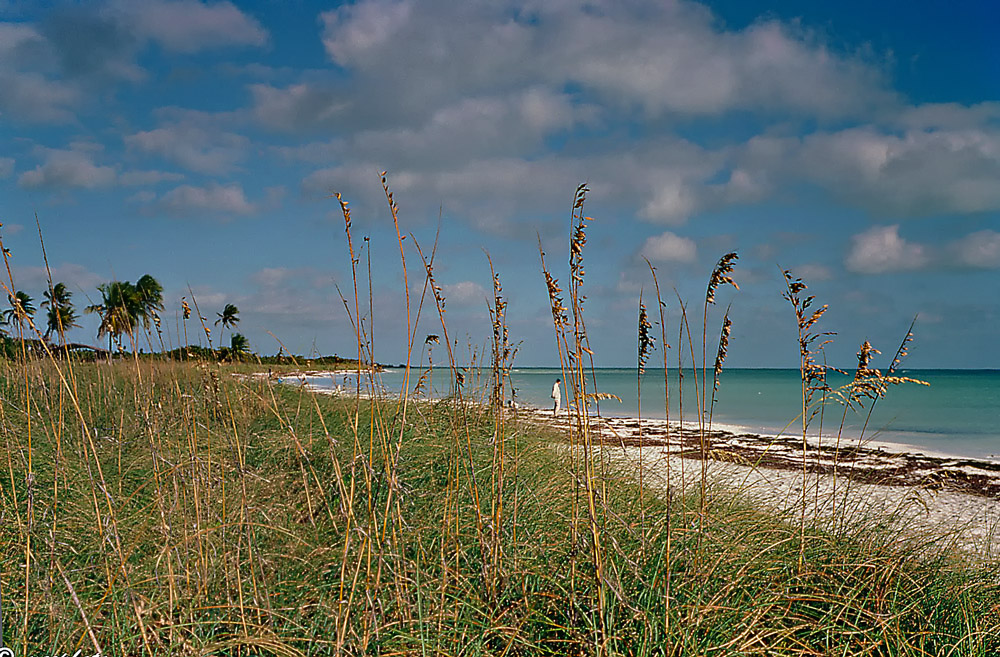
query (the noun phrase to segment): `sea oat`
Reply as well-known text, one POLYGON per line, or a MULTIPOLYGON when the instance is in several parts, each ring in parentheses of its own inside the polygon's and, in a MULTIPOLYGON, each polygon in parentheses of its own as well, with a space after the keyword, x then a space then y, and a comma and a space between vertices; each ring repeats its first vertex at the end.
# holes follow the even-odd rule
POLYGON ((706 298, 706 304, 715 304, 715 292, 720 285, 729 284, 739 291, 739 287, 730 274, 733 272, 735 262, 739 257, 736 252, 731 252, 721 257, 711 275, 707 289, 706 298))
POLYGON ((639 307, 638 324, 638 369, 640 374, 645 372, 645 365, 648 359, 650 353, 655 347, 655 337, 650 331, 652 326, 648 319, 647 310, 644 304, 640 301, 639 307))

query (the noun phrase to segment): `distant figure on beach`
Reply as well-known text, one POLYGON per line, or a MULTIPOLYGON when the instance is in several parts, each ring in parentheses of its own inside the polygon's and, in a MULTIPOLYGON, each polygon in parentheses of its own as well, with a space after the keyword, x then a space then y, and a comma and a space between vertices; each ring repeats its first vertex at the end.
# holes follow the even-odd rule
POLYGON ((557 378, 552 388, 551 397, 554 401, 554 407, 553 414, 557 415, 560 409, 561 401, 561 394, 560 387, 561 379, 557 378))

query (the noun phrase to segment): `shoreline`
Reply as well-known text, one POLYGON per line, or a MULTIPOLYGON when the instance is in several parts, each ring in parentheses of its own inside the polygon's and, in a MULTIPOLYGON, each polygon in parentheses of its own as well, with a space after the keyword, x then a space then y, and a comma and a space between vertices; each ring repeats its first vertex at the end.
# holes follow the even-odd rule
MULTIPOLYGON (((914 446, 870 440, 859 446, 856 440, 842 440, 839 450, 832 441, 808 438, 803 488, 802 437, 766 435, 743 431, 732 425, 714 425, 708 437, 706 460, 707 485, 714 495, 739 495, 794 521, 804 509, 812 524, 836 530, 848 525, 864 526, 864 520, 888 523, 900 536, 927 540, 932 544, 961 550, 987 562, 1000 556, 1000 461, 931 452, 914 446)), ((641 472, 646 485, 665 492, 697 486, 701 475, 701 435, 698 427, 657 419, 591 416, 596 448, 625 476, 636 480, 641 472)), ((353 372, 307 371, 272 377, 317 393, 335 396, 354 396, 354 390, 314 385, 309 378, 348 378, 353 372)), ((510 409, 512 417, 569 434, 572 416, 565 412, 556 417, 548 409, 520 406, 510 409)))
MULTIPOLYGON (((876 437, 865 438, 860 445, 855 437, 844 434, 838 443, 841 452, 853 451, 886 453, 902 456, 907 455, 941 461, 965 461, 995 466, 1000 472, 1000 456, 973 456, 932 449, 909 443, 880 439, 876 437)), ((273 375, 273 379, 286 384, 303 385, 315 392, 351 394, 345 387, 349 380, 357 375, 357 369, 349 370, 313 370, 273 375), (310 379, 329 380, 337 384, 332 388, 315 385, 310 379)), ((801 455, 801 436, 789 431, 775 433, 756 429, 749 425, 730 422, 713 422, 710 434, 714 436, 734 436, 750 438, 757 442, 765 441, 769 443, 794 443, 801 455)), ((610 428, 617 427, 636 426, 640 419, 626 414, 606 414, 601 416, 591 415, 592 420, 598 419, 610 428)), ((810 449, 820 449, 824 451, 836 448, 837 435, 826 434, 821 436, 809 435, 807 441, 810 449)), ((642 417, 642 425, 660 436, 666 432, 667 420, 656 417, 642 417)), ((669 423, 671 432, 700 433, 697 422, 685 421, 682 426, 672 419, 669 423)), ((527 404, 517 406, 517 410, 554 419, 548 409, 527 404)), ((267 377, 265 373, 255 373, 259 377, 267 377)), ((367 394, 362 385, 362 395, 367 394)))
MULTIPOLYGON (((925 403, 928 394, 924 387, 910 386, 891 395, 892 399, 881 404, 868 423, 865 417, 852 413, 847 414, 843 437, 854 444, 864 427, 865 445, 880 446, 889 451, 919 453, 934 456, 1000 461, 1000 425, 995 410, 991 412, 987 398, 971 400, 954 396, 974 383, 963 379, 956 385, 947 376, 940 390, 942 402, 925 403), (967 403, 969 414, 953 408, 965 409, 967 403), (914 411, 909 418, 907 409, 914 411)), ((758 380, 736 377, 731 392, 736 395, 732 406, 723 401, 716 407, 715 428, 732 432, 784 437, 802 436, 789 421, 798 411, 792 408, 785 409, 786 382, 783 378, 758 380), (768 401, 762 404, 753 395, 758 388, 768 395, 768 401)), ((624 401, 601 401, 596 407, 604 417, 634 417, 639 414, 633 381, 631 386, 624 385, 615 370, 600 370, 598 377, 600 389, 618 394, 624 401)), ((520 406, 549 408, 550 381, 543 386, 538 377, 526 373, 522 379, 512 378, 512 384, 516 387, 515 400, 520 406)), ((825 424, 818 420, 811 425, 810 434, 814 436, 816 428, 823 428, 823 443, 834 442, 838 432, 841 406, 831 402, 837 416, 825 424)), ((641 407, 643 420, 662 420, 666 418, 662 403, 645 404, 641 407)), ((388 368, 379 377, 391 391, 399 386, 403 370, 388 368)), ((435 371, 436 389, 434 395, 448 395, 448 375, 440 379, 435 371)), ((696 427, 697 412, 687 413, 685 427, 696 427)), ((1000 378, 991 377, 989 390, 1000 391, 1000 378)), ((678 417, 677 400, 673 400, 669 414, 673 421, 678 417)), ((423 371, 411 371, 411 385, 423 371)), ((654 396, 663 394, 662 381, 654 391, 654 396)), ((330 385, 328 380, 315 383, 330 385)), ((685 410, 691 400, 685 399, 685 410)), ((653 402, 663 402, 659 396, 653 402)), ((522 374, 531 368, 522 368, 522 374)))
MULTIPOLYGON (((856 441, 842 439, 839 449, 834 443, 809 436, 805 467, 811 474, 846 476, 869 483, 955 490, 966 494, 1000 500, 1000 462, 957 455, 930 452, 914 446, 866 440, 860 447, 856 441)), ((802 471, 802 437, 778 436, 730 430, 730 425, 725 429, 715 426, 706 434, 709 460, 743 463, 766 469, 802 471)), ((658 448, 668 455, 700 460, 700 430, 687 424, 682 428, 672 421, 668 429, 666 420, 642 419, 641 445, 645 448, 658 448)), ((592 417, 591 421, 598 432, 608 432, 599 439, 602 445, 632 447, 640 446, 640 420, 633 417, 592 417)), ((549 410, 519 409, 537 420, 565 429, 569 427, 569 416, 553 417, 549 410)))

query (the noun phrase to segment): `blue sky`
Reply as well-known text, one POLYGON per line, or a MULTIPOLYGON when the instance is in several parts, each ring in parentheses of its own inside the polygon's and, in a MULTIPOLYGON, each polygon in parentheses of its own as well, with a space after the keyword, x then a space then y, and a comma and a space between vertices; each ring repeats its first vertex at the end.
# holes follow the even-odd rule
MULTIPOLYGON (((652 290, 643 255, 652 261, 669 296, 668 331, 676 348, 676 290, 699 309, 707 278, 718 256, 736 249, 739 292, 726 289, 711 315, 709 333, 717 335, 723 307, 732 302, 731 366, 795 366, 797 357, 793 312, 783 299, 779 267, 792 269, 830 309, 820 328, 839 334, 828 348, 830 362, 850 367, 859 343, 867 338, 890 359, 914 314, 919 314, 910 367, 1000 367, 1000 55, 991 41, 1000 12, 992 2, 651 2, 467 2, 364 0, 355 3, 123 1, 0 3, 0 208, 4 245, 11 250, 15 285, 40 300, 46 281, 34 218, 37 213, 54 279, 68 284, 79 307, 96 300, 97 283, 152 274, 165 285, 167 342, 178 345, 180 297, 192 292, 210 322, 226 302, 241 308, 240 330, 262 354, 278 351, 275 336, 296 353, 352 354, 352 331, 337 290, 350 288, 350 264, 335 190, 351 201, 355 241, 370 237, 376 360, 394 363, 405 359, 402 271, 378 172, 387 169, 405 234, 411 287, 419 293, 421 268, 412 241, 430 247, 440 218, 441 233, 435 271, 447 301, 448 329, 465 353, 488 339, 489 250, 509 298, 508 319, 521 366, 556 363, 550 316, 537 252, 539 237, 556 276, 564 282, 570 202, 577 183, 588 182, 587 319, 599 366, 634 364, 637 297, 652 290)), ((96 323, 91 315, 69 338, 94 343, 96 323)), ((441 333, 427 307, 418 334, 441 333)))

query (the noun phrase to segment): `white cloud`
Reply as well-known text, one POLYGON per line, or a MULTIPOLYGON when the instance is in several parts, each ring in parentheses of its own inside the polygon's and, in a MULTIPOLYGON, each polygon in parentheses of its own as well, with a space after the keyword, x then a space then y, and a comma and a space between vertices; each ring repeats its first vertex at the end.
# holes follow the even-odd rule
POLYGON ((990 122, 1000 119, 1000 102, 984 102, 967 106, 956 103, 930 103, 906 108, 898 117, 898 122, 909 129, 922 130, 944 129, 949 130, 976 129, 990 122))
POLYGON ((268 33, 257 20, 245 13, 229 2, 206 3, 195 0, 118 0, 111 6, 111 12, 137 37, 154 41, 166 49, 176 52, 189 53, 231 46, 264 46, 268 41, 268 33))
POLYGON ((442 284, 442 293, 447 303, 452 305, 461 306, 474 306, 478 304, 485 305, 487 297, 485 289, 479 284, 472 281, 464 281, 452 284, 442 284))
POLYGON ((975 268, 1000 268, 1000 232, 989 230, 982 230, 970 234, 947 245, 944 252, 953 265, 975 268))
POLYGON ((791 268, 795 276, 800 278, 807 283, 830 280, 833 278, 833 273, 829 267, 817 264, 806 264, 791 268))
POLYGON ((146 79, 147 72, 136 62, 143 48, 154 42, 167 51, 188 53, 229 46, 261 46, 267 44, 268 34, 257 21, 228 2, 203 3, 197 0, 114 0, 104 3, 57 3, 42 14, 38 23, 0 21, 0 112, 21 121, 36 123, 71 123, 80 105, 97 96, 102 96, 108 85, 123 82, 137 83, 146 79))
POLYGON ((320 17, 324 27, 324 44, 331 59, 342 66, 348 66, 369 53, 382 50, 393 36, 404 27, 409 20, 414 4, 407 0, 400 1, 390 0, 373 0, 344 6, 339 9, 323 13, 320 17))
POLYGON ((922 245, 906 241, 899 234, 899 225, 889 226, 877 226, 852 238, 852 244, 845 263, 849 270, 860 273, 871 274, 905 271, 921 269, 929 263, 928 250, 922 245))
POLYGON ((661 234, 647 238, 640 249, 639 254, 652 262, 695 262, 697 254, 697 249, 694 241, 677 235, 668 231, 661 234))
POLYGON ((150 170, 151 171, 130 171, 122 173, 118 179, 119 184, 126 186, 134 186, 151 185, 166 181, 177 181, 181 180, 185 177, 179 173, 150 170))
MULTIPOLYGON (((388 167, 390 185, 403 205, 403 214, 409 218, 435 218, 441 205, 447 215, 460 218, 489 233, 525 239, 565 210, 567 197, 580 182, 590 181, 596 216, 611 209, 640 212, 640 217, 655 223, 680 224, 697 211, 731 202, 735 195, 730 184, 707 184, 725 162, 724 156, 678 139, 650 138, 628 150, 588 154, 579 158, 555 153, 532 158, 500 155, 480 157, 469 151, 469 143, 456 143, 443 137, 435 152, 432 139, 425 149, 409 149, 414 155, 392 155, 388 137, 384 149, 356 149, 352 142, 310 146, 310 157, 327 148, 341 155, 332 159, 351 163, 317 170, 302 180, 302 194, 323 198, 338 190, 358 207, 377 208, 385 204, 375 173, 388 167), (375 153, 385 159, 368 160, 365 156, 375 153)), ((378 142, 374 137, 365 144, 378 142)))
POLYGON ((31 170, 24 172, 18 179, 18 183, 21 187, 30 188, 38 187, 45 188, 82 188, 91 189, 110 186, 116 182, 116 172, 113 167, 95 165, 88 149, 80 147, 70 150, 38 149, 45 157, 45 162, 31 170))
POLYGON ((375 93, 384 88, 406 112, 420 112, 437 105, 437 99, 481 94, 485 88, 514 90, 542 83, 558 90, 574 84, 619 106, 635 107, 652 116, 672 113, 713 115, 739 109, 833 117, 854 115, 895 100, 885 89, 881 71, 860 57, 833 52, 816 36, 796 26, 776 21, 759 22, 741 30, 725 30, 706 7, 693 3, 634 2, 630 3, 600 2, 593 6, 562 2, 514 6, 508 3, 466 3, 459 7, 444 0, 426 2, 366 0, 323 13, 323 41, 331 60, 360 78, 360 86, 375 93))
POLYGON ((817 132, 801 138, 764 136, 753 138, 737 151, 734 159, 743 170, 750 172, 759 179, 761 191, 804 180, 819 185, 839 201, 863 208, 876 215, 902 218, 954 213, 965 214, 1000 210, 1000 187, 994 182, 1000 178, 1000 119, 997 108, 980 106, 938 106, 916 106, 896 124, 862 126, 834 132, 817 132))
POLYGON ((661 222, 669 224, 682 224, 699 205, 695 191, 691 185, 676 177, 668 177, 659 183, 653 191, 653 195, 640 210, 640 216, 655 222, 661 222))
POLYGON ((15 160, 12 158, 0 157, 0 180, 9 177, 14 172, 15 160))
MULTIPOLYGON (((74 263, 64 263, 51 267, 51 279, 53 283, 64 282, 71 292, 77 293, 81 290, 92 295, 95 287, 106 279, 82 265, 74 263)), ((28 290, 33 294, 37 293, 38 301, 43 301, 42 292, 48 289, 49 273, 44 266, 29 266, 27 267, 14 267, 13 271, 16 284, 20 288, 28 290)), ((76 298, 74 302, 79 312, 86 301, 76 298)))
POLYGON ((233 301, 230 296, 222 292, 215 291, 203 285, 201 286, 193 286, 190 291, 186 290, 181 296, 192 295, 197 302, 197 306, 207 318, 206 326, 212 331, 215 340, 219 329, 214 324, 216 317, 214 308, 222 308, 225 303, 233 301))
POLYGON ((75 117, 72 108, 79 100, 80 94, 76 88, 64 82, 50 80, 37 73, 5 71, 0 67, 0 88, 4 89, 0 97, 0 113, 9 113, 19 120, 35 123, 68 123, 75 117))
POLYGON ((251 275, 250 280, 258 286, 267 287, 273 287, 281 284, 293 277, 295 271, 289 268, 279 267, 274 268, 264 268, 251 275))
POLYGON ((12 70, 22 70, 29 66, 35 61, 46 56, 46 40, 33 25, 21 22, 0 22, 0 67, 12 70))
POLYGON ((237 184, 223 185, 214 183, 204 187, 200 187, 189 185, 183 185, 164 194, 157 203, 158 207, 173 214, 182 215, 190 215, 205 212, 227 214, 240 214, 245 215, 255 213, 257 208, 246 199, 242 187, 237 184))
POLYGON ((253 84, 249 88, 253 97, 253 105, 250 111, 255 120, 263 126, 276 130, 290 132, 308 132, 318 128, 333 127, 349 104, 343 98, 344 94, 337 94, 332 91, 304 83, 300 83, 281 88, 266 84, 253 84))
POLYGON ((150 190, 141 190, 125 198, 126 202, 135 203, 146 204, 150 203, 156 199, 156 193, 150 190))
MULTIPOLYGON (((365 160, 383 162, 385 166, 412 168, 425 171, 460 165, 474 159, 500 159, 544 150, 546 138, 570 129, 577 125, 594 121, 597 111, 591 106, 574 102, 569 95, 535 87, 511 94, 462 98, 451 104, 444 104, 429 114, 420 124, 413 127, 396 126, 380 129, 346 131, 344 136, 328 141, 275 149, 283 156, 313 162, 347 162, 365 160)), ((295 125, 301 122, 296 109, 289 109, 289 116, 276 121, 275 125, 295 125)))
POLYGON ((261 327, 274 331, 279 337, 304 327, 312 329, 329 329, 334 326, 345 324, 341 305, 332 284, 333 274, 310 267, 277 267, 260 269, 248 277, 254 289, 250 295, 236 301, 242 310, 243 326, 250 328, 255 322, 261 327))
POLYGON ((160 156, 169 161, 199 173, 218 174, 231 171, 245 158, 250 142, 246 137, 234 133, 207 129, 192 125, 169 125, 163 127, 126 136, 124 140, 128 148, 160 156))
POLYGON ((947 213, 969 213, 1000 209, 1000 187, 995 183, 1000 177, 1000 133, 983 129, 950 131, 946 130, 910 131, 899 137, 868 128, 844 131, 830 135, 816 135, 805 138, 802 160, 810 174, 825 183, 837 194, 849 198, 853 197, 880 214, 907 216, 947 213))

